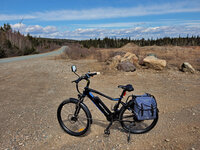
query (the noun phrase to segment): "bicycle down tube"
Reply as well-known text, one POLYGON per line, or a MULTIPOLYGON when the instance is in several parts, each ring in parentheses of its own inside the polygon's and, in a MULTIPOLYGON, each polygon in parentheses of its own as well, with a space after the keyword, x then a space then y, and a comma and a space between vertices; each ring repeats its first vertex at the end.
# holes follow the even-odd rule
MULTIPOLYGON (((118 99, 114 99, 103 94, 95 90, 87 88, 85 92, 86 92, 86 94, 91 100, 98 108, 106 117, 109 121, 111 118, 110 118, 112 113, 108 108, 101 100, 99 97, 93 95, 92 92, 100 95, 111 100, 115 100, 115 101, 118 99)), ((119 98, 118 100, 120 100, 119 98)))

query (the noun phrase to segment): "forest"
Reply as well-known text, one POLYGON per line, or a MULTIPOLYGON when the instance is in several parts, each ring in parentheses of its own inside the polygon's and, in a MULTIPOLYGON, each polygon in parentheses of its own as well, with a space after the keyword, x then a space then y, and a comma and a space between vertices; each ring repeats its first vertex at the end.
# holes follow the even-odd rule
POLYGON ((56 39, 42 38, 32 37, 30 34, 24 35, 19 32, 12 29, 10 24, 4 24, 4 25, 0 27, 0 58, 3 58, 15 56, 20 56, 24 55, 35 54, 50 51, 60 47, 63 45, 65 45, 70 42, 72 42, 72 40, 60 39, 56 39))
POLYGON ((137 39, 125 38, 118 39, 116 38, 109 38, 107 37, 103 39, 95 39, 85 40, 78 42, 81 44, 85 47, 88 48, 92 47, 99 48, 119 48, 131 42, 139 46, 151 46, 155 45, 160 46, 169 46, 167 45, 176 46, 200 46, 200 38, 199 36, 185 37, 179 37, 181 36, 173 38, 169 37, 168 37, 153 39, 147 39, 141 38, 143 39, 137 39))

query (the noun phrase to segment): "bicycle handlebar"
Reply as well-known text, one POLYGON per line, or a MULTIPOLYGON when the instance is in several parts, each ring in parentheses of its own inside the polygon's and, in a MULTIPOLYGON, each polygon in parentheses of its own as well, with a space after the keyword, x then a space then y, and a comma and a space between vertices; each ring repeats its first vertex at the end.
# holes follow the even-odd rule
POLYGON ((100 72, 91 72, 93 73, 88 72, 88 73, 80 77, 76 80, 72 81, 73 84, 73 82, 78 83, 82 80, 84 79, 87 80, 91 77, 94 77, 92 76, 100 74, 100 72))
POLYGON ((72 81, 72 83, 75 82, 76 83, 76 87, 77 91, 81 94, 80 90, 79 92, 78 84, 80 81, 84 79, 84 80, 88 81, 86 87, 89 87, 90 83, 90 82, 89 78, 95 76, 93 75, 98 75, 101 73, 99 72, 89 72, 84 75, 80 77, 76 80, 72 81))

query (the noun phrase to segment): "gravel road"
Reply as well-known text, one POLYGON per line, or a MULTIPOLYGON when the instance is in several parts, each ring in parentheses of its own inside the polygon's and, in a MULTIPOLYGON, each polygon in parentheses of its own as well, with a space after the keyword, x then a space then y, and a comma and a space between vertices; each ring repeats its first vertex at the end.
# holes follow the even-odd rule
MULTIPOLYGON (((67 60, 55 59, 53 55, 43 57, 0 64, 0 150, 11 149, 17 150, 20 149, 42 149, 47 150, 54 149, 69 150, 74 149, 79 150, 92 149, 102 149, 115 150, 128 149, 132 150, 171 149, 178 149, 182 150, 199 149, 200 145, 200 99, 199 95, 200 87, 200 74, 186 74, 173 70, 165 70, 161 72, 150 70, 138 70, 133 73, 128 73, 103 70, 103 64, 100 64, 94 60, 67 60), (146 92, 153 94, 157 99, 160 112, 160 117, 157 126, 148 133, 140 135, 131 135, 131 142, 127 144, 127 135, 116 121, 111 128, 111 133, 109 137, 104 136, 104 130, 108 124, 106 120, 99 110, 87 98, 85 102, 91 111, 94 121, 89 132, 85 136, 79 137, 73 137, 65 133, 59 126, 56 116, 57 107, 63 100, 77 95, 74 84, 70 82, 77 78, 70 70, 71 64, 76 64, 80 74, 90 71, 102 71, 101 75, 91 79, 91 87, 116 98, 122 91, 116 87, 120 84, 133 84, 135 89, 134 94, 142 94, 146 92)), ((113 105, 116 103, 105 99, 102 100, 109 106, 113 105)))
POLYGON ((13 62, 17 61, 30 59, 33 58, 37 58, 46 56, 57 55, 61 55, 59 54, 63 53, 63 51, 69 47, 66 46, 61 47, 60 49, 54 50, 55 51, 40 54, 30 55, 25 56, 15 57, 8 58, 0 59, 0 63, 4 63, 13 62))

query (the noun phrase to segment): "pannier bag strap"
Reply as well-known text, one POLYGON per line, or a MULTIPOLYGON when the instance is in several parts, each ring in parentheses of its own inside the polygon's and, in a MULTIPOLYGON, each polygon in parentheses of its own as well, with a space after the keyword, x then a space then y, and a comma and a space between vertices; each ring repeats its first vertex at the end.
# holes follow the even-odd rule
POLYGON ((136 98, 136 96, 134 95, 132 95, 132 99, 135 100, 136 98))
POLYGON ((152 97, 152 95, 148 93, 146 93, 146 96, 152 97))
POLYGON ((143 104, 141 104, 141 114, 143 117, 143 110, 144 112, 143 105, 143 104))
POLYGON ((152 117, 154 114, 154 109, 152 104, 151 103, 151 107, 152 117))

